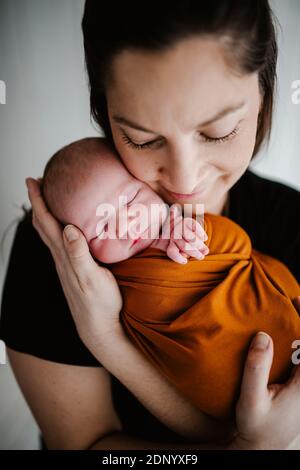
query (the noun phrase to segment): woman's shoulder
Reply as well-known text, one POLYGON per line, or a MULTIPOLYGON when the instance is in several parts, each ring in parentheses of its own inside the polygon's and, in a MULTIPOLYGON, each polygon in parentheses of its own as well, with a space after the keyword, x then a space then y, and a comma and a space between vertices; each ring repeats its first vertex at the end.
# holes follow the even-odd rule
POLYGON ((41 254, 43 253, 47 254, 49 250, 48 249, 39 236, 32 223, 32 210, 24 210, 23 208, 24 212, 23 216, 18 219, 16 227, 12 245, 10 255, 10 261, 14 260, 17 251, 18 257, 19 258, 15 260, 20 262, 23 258, 27 259, 29 256, 33 256, 37 257, 37 253, 41 254))
POLYGON ((272 179, 256 174, 248 169, 242 177, 232 189, 232 202, 235 207, 236 211, 243 211, 244 213, 247 208, 247 214, 255 219, 255 223, 263 225, 270 223, 272 227, 275 221, 281 225, 285 221, 290 223, 292 228, 300 231, 300 225, 296 215, 300 209, 300 192, 297 188, 278 179, 272 179))
POLYGON ((32 224, 32 215, 30 210, 18 223, 15 233, 10 253, 2 292, 0 324, 0 337, 7 345, 13 349, 57 362, 78 365, 99 366, 99 363, 83 344, 77 332, 56 271, 55 264, 49 249, 43 242, 32 224))
POLYGON ((291 270, 300 282, 300 219, 298 215, 300 212, 300 191, 295 187, 277 179, 268 178, 254 173, 248 169, 230 191, 230 217, 242 226, 250 236, 255 247, 261 251, 283 261, 291 270))
POLYGON ((233 189, 239 191, 243 190, 250 192, 254 195, 256 199, 260 199, 264 195, 268 200, 277 199, 278 195, 284 196, 296 203, 300 203, 300 192, 297 188, 290 184, 285 183, 278 178, 272 178, 260 175, 256 173, 251 170, 247 169, 240 179, 238 181, 233 189))

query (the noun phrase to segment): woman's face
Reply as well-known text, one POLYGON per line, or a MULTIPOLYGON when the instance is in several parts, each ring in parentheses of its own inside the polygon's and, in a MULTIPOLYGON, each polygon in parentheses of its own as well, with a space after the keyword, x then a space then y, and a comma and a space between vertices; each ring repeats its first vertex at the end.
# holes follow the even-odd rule
POLYGON ((218 214, 222 212, 227 199, 228 191, 247 169, 254 149, 260 105, 260 97, 257 73, 239 76, 232 69, 226 60, 226 56, 215 40, 196 37, 179 41, 174 47, 164 52, 151 52, 131 50, 124 51, 115 57, 112 66, 112 79, 106 91, 109 118, 115 145, 126 167, 133 176, 146 183, 168 203, 191 204, 195 213, 195 204, 204 204, 204 211, 218 214))

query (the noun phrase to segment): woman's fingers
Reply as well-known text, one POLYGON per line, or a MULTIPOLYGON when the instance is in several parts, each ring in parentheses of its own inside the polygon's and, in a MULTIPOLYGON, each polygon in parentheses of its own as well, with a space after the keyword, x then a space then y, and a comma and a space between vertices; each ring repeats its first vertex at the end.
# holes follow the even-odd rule
POLYGON ((43 200, 40 190, 40 183, 32 178, 27 178, 26 182, 28 190, 28 195, 32 206, 33 216, 33 224, 44 242, 53 254, 54 258, 63 251, 62 230, 61 226, 48 210, 43 200))
POLYGON ((263 332, 259 332, 252 342, 245 365, 241 389, 240 400, 239 398, 238 406, 245 411, 247 418, 251 418, 251 409, 253 413, 258 408, 261 410, 264 406, 267 410, 269 395, 268 387, 269 375, 273 358, 273 343, 270 336, 263 332))
POLYGON ((31 204, 37 218, 39 219, 43 217, 48 211, 41 195, 40 186, 40 185, 39 181, 29 177, 30 178, 26 178, 26 184, 28 189, 28 193, 31 204))

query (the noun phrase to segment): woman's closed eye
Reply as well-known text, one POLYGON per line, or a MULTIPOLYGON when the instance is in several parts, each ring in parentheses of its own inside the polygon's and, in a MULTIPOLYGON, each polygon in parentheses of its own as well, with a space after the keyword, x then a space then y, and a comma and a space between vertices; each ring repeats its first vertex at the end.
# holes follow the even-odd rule
POLYGON ((158 139, 140 144, 134 143, 122 129, 121 131, 122 135, 121 136, 124 141, 126 144, 127 145, 133 148, 140 150, 147 148, 152 148, 158 146, 160 146, 162 142, 162 139, 156 140, 158 139))
MULTIPOLYGON (((122 138, 127 145, 133 148, 140 150, 147 148, 152 148, 156 147, 156 148, 160 147, 163 143, 163 139, 157 139, 147 142, 140 144, 136 143, 130 139, 128 135, 122 130, 122 138)), ((239 122, 238 125, 229 133, 223 136, 219 137, 211 137, 204 134, 200 132, 200 135, 204 142, 217 144, 226 142, 230 140, 235 137, 238 133, 240 129, 239 122)))

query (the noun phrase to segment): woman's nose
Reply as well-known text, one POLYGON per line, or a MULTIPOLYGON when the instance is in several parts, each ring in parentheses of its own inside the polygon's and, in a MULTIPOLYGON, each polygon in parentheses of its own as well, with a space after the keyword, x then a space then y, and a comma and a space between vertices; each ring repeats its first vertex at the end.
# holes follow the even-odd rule
POLYGON ((202 177, 201 175, 204 171, 204 165, 199 154, 196 149, 191 149, 191 147, 185 147, 187 148, 182 148, 168 158, 163 171, 164 175, 164 182, 168 185, 167 189, 174 192, 184 194, 189 194, 197 190, 197 188, 202 177))

